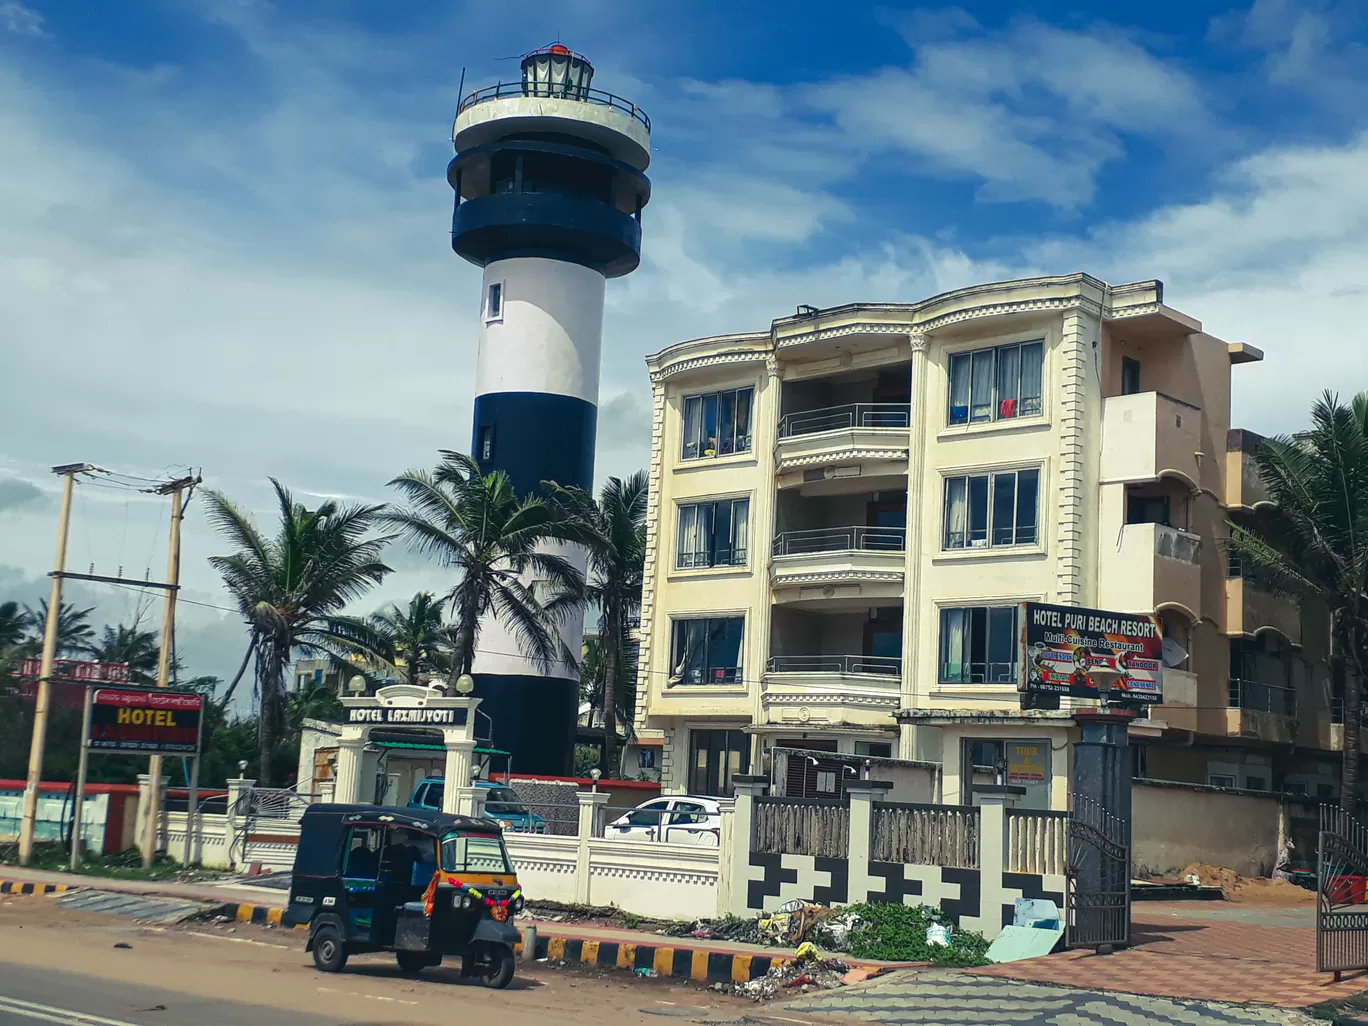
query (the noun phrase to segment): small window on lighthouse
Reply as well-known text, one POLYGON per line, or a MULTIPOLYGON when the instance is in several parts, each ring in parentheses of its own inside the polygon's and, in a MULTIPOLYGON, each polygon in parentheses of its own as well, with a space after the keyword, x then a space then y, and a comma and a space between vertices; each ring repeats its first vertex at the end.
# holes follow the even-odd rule
POLYGON ((487 323, 502 320, 503 298, 503 282, 495 282, 488 285, 485 309, 485 319, 487 323))

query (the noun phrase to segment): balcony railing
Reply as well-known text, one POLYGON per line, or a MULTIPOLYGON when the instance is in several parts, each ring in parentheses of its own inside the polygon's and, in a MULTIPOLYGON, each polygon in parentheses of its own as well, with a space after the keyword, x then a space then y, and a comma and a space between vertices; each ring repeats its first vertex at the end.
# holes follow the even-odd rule
POLYGON ((821 552, 850 551, 871 551, 898 552, 904 550, 906 531, 902 528, 854 526, 839 528, 827 528, 785 532, 778 535, 773 542, 773 552, 775 556, 796 555, 821 552))
POLYGON ((871 403, 867 404, 850 404, 814 410, 791 413, 780 418, 779 433, 780 438, 850 428, 908 428, 910 424, 910 404, 880 404, 871 403))
POLYGON ((901 676, 901 659, 894 657, 882 657, 867 655, 796 655, 792 656, 775 656, 770 658, 767 665, 767 674, 798 673, 846 675, 901 676))
POLYGON ((1254 681, 1231 679, 1229 683, 1229 705, 1234 708, 1263 712, 1289 717, 1295 717, 1297 713, 1296 692, 1294 688, 1278 685, 1272 685, 1254 681))
POLYGON ((605 91, 581 86, 529 86, 522 82, 500 83, 474 91, 459 102, 457 115, 476 105, 498 99, 524 96, 574 100, 609 107, 625 114, 642 124, 649 131, 651 127, 650 118, 635 103, 605 91))

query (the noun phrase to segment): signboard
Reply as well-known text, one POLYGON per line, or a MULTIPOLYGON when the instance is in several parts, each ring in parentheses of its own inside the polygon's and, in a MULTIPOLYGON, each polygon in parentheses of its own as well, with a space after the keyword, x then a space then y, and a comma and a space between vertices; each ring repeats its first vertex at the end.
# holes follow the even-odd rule
MULTIPOLYGON (((50 679, 66 682, 97 682, 120 683, 127 682, 129 678, 128 664, 122 663, 114 663, 61 659, 54 660, 50 679)), ((20 672, 21 676, 37 678, 41 673, 41 658, 25 658, 20 672)))
POLYGON ((1049 741, 1022 742, 1010 741, 1006 743, 1006 784, 1010 786, 1033 786, 1047 783, 1049 772, 1048 763, 1049 741))
POLYGON ((1023 651, 1021 690, 1094 699, 1108 696, 1105 682, 1101 693, 1094 675, 1099 668, 1121 674, 1110 685, 1110 699, 1146 702, 1162 702, 1162 631, 1156 617, 1028 602, 1023 604, 1021 614, 1023 651))
POLYGON ((363 708, 348 708, 346 722, 354 724, 381 724, 448 727, 466 725, 468 709, 464 708, 439 708, 383 706, 363 708))
POLYGON ((92 702, 89 746, 92 750, 160 754, 198 754, 203 700, 200 695, 162 690, 101 689, 95 691, 92 702))

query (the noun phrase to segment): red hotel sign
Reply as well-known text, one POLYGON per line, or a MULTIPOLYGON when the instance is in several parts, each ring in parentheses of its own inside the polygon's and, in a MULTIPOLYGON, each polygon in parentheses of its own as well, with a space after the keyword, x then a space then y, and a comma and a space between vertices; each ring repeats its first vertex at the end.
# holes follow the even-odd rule
POLYGON ((203 701, 199 695, 154 690, 100 689, 93 696, 89 746, 92 750, 134 752, 154 754, 194 754, 198 752, 203 701))

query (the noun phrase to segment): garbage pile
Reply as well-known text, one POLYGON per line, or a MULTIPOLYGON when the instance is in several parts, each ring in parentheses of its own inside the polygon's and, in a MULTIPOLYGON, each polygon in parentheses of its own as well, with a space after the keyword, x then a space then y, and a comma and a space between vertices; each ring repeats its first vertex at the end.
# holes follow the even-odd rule
POLYGON ((793 960, 775 965, 765 975, 746 982, 733 985, 731 992, 758 1002, 772 999, 781 995, 801 994, 816 990, 834 989, 843 985, 852 968, 840 960, 821 957, 815 945, 807 942, 800 945, 793 960))
POLYGON ((673 925, 660 932, 670 936, 764 944, 776 947, 797 947, 808 942, 826 951, 847 952, 857 958, 907 962, 926 962, 946 966, 973 966, 986 964, 987 942, 976 932, 962 930, 938 908, 890 903, 854 905, 837 908, 797 899, 780 904, 773 912, 754 919, 731 917, 673 925))

